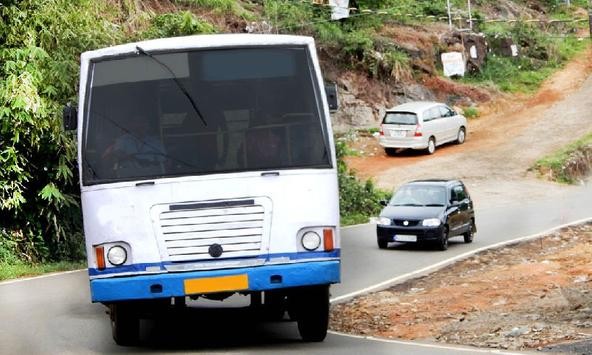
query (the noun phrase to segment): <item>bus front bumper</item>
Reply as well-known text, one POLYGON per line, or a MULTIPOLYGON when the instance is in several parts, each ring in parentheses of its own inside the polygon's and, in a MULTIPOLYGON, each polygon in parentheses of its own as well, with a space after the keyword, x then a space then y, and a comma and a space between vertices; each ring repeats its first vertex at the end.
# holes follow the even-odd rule
POLYGON ((90 281, 91 297, 93 302, 109 302, 177 297, 190 295, 223 292, 238 292, 261 291, 294 287, 337 283, 340 282, 340 262, 336 260, 262 266, 245 268, 156 274, 95 279, 90 281))

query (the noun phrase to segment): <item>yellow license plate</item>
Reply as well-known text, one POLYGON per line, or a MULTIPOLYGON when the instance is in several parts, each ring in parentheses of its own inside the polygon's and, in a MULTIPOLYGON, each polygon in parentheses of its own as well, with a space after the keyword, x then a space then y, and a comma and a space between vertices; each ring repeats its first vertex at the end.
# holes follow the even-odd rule
POLYGON ((186 294, 195 294, 216 292, 245 290, 249 288, 248 275, 243 274, 241 275, 237 275, 218 277, 184 280, 184 290, 186 294))

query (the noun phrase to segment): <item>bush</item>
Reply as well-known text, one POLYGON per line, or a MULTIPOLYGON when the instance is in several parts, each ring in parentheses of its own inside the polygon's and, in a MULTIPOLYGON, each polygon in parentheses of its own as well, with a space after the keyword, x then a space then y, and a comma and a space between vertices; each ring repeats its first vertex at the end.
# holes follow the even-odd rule
POLYGON ((188 11, 181 12, 163 14, 155 17, 152 21, 151 27, 142 34, 142 38, 159 38, 200 34, 215 33, 216 31, 212 25, 188 11))
POLYGON ((314 7, 307 3, 288 0, 265 0, 263 7, 263 15, 269 22, 273 24, 274 30, 280 33, 301 33, 305 34, 310 32, 312 28, 310 22, 314 20, 314 7))
POLYGON ((467 107, 463 109, 463 115, 468 119, 476 118, 479 116, 479 112, 477 108, 473 107, 467 107))
POLYGON ((389 193, 376 188, 372 180, 361 181, 355 176, 355 172, 349 169, 342 158, 347 154, 348 149, 346 143, 342 140, 336 140, 336 150, 338 162, 338 175, 339 189, 340 211, 342 225, 367 222, 369 217, 377 215, 381 209, 380 201, 389 198, 389 193))
POLYGON ((224 14, 237 16, 249 19, 253 18, 253 14, 243 8, 238 1, 232 0, 179 0, 176 2, 184 3, 210 9, 220 14, 224 14))

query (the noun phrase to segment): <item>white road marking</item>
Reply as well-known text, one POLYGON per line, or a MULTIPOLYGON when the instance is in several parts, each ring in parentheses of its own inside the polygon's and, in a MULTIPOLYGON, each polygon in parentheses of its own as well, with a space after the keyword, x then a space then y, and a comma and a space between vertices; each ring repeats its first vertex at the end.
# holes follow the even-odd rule
POLYGON ((54 277, 82 271, 86 271, 88 269, 77 269, 79 270, 74 270, 62 272, 57 272, 38 276, 23 278, 16 279, 12 280, 2 281, 0 282, 0 286, 17 283, 22 282, 39 279, 43 278, 54 277))
POLYGON ((364 336, 354 335, 333 331, 327 332, 334 335, 367 340, 386 343, 390 343, 404 345, 421 347, 439 349, 443 349, 452 350, 460 352, 481 353, 505 354, 512 355, 522 354, 524 353, 512 352, 504 351, 496 349, 488 349, 472 348, 460 346, 444 345, 433 344, 417 342, 396 340, 393 339, 379 338, 368 336, 364 336))
POLYGON ((402 275, 395 277, 371 286, 337 297, 331 299, 330 302, 333 303, 341 302, 359 295, 384 288, 404 281, 436 271, 452 263, 469 257, 473 255, 486 250, 498 248, 503 246, 541 237, 563 228, 592 221, 592 217, 590 217, 561 225, 542 232, 531 235, 497 243, 479 248, 453 257, 424 268, 402 275))

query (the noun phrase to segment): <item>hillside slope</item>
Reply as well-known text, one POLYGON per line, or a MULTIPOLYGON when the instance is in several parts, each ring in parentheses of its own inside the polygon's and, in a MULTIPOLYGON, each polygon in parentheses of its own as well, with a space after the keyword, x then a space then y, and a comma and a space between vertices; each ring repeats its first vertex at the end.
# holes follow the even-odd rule
MULTIPOLYGON (((193 21, 204 21, 212 25, 216 32, 286 33, 315 36, 326 80, 338 83, 342 108, 333 118, 335 129, 340 132, 353 128, 375 127, 385 108, 410 100, 439 100, 464 108, 477 106, 504 92, 532 91, 552 72, 583 46, 575 37, 585 34, 586 0, 575 0, 570 8, 557 1, 534 0, 524 1, 475 1, 469 15, 466 1, 452 1, 452 27, 448 25, 446 1, 359 0, 350 2, 350 18, 337 21, 330 21, 330 8, 321 4, 329 1, 294 1, 272 0, 247 1, 208 0, 158 1, 137 3, 136 17, 141 18, 151 13, 157 19, 167 14, 187 11, 193 15, 193 21), (447 51, 463 51, 471 73, 463 80, 450 80, 442 76, 440 54, 447 51), (515 43, 518 57, 506 57, 508 47, 515 43), (473 43, 477 45, 478 58, 471 59, 470 48, 473 43), (470 68, 472 63, 477 63, 477 67, 470 68)), ((124 23, 133 32, 143 27, 133 17, 124 23)))

